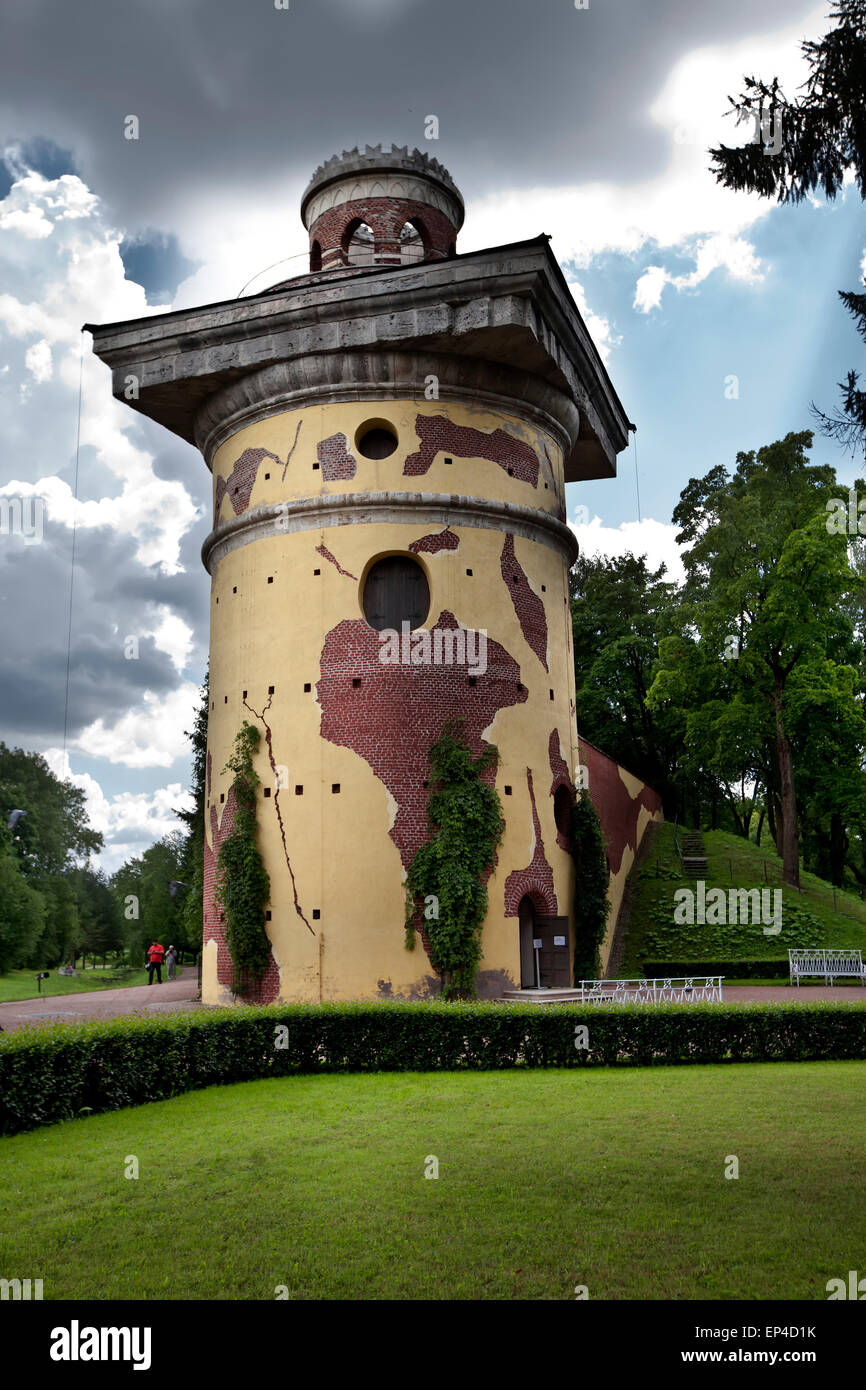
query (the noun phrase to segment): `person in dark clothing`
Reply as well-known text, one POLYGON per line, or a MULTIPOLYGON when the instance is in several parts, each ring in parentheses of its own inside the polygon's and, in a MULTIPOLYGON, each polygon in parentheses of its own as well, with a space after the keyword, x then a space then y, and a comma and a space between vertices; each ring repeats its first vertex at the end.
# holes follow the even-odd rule
POLYGON ((158 942, 154 941, 146 953, 146 960, 148 972, 148 985, 152 985, 154 970, 157 975, 157 983, 162 983, 161 971, 163 959, 165 954, 164 948, 158 942))

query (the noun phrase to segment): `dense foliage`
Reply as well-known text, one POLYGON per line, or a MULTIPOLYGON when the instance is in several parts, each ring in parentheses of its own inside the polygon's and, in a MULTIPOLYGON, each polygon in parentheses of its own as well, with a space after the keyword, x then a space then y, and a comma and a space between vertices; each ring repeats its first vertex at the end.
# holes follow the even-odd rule
POLYGON ((600 974, 600 948, 605 936, 609 906, 607 893, 609 875, 602 827, 587 790, 581 790, 571 808, 570 821, 570 839, 575 866, 575 881, 573 915, 574 927, 574 980, 577 986, 584 979, 598 978, 600 974))
MULTIPOLYGON (((863 96, 866 85, 866 0, 836 0, 829 17, 838 22, 819 41, 805 41, 801 48, 810 73, 797 99, 787 98, 776 77, 771 82, 747 77, 739 99, 731 99, 733 115, 751 122, 758 137, 738 147, 721 146, 711 152, 716 179, 727 188, 748 191, 786 203, 798 203, 820 190, 831 201, 842 192, 846 173, 852 173, 862 199, 866 197, 866 119, 863 96)), ((842 411, 832 416, 816 411, 827 434, 858 450, 866 446, 866 393, 858 389, 858 372, 851 371, 841 389, 842 411)), ((866 338, 866 296, 840 291, 840 297, 854 318, 861 336, 866 338)))
POLYGON ((441 977, 443 998, 471 998, 481 954, 481 929, 487 910, 488 897, 485 878, 493 865, 504 827, 498 792, 485 779, 497 766, 498 752, 492 744, 475 759, 461 734, 461 720, 445 724, 440 738, 429 751, 430 793, 428 804, 429 840, 418 849, 408 870, 406 889, 408 930, 423 919, 433 967, 441 977))
POLYGON ((866 1051, 862 1006, 856 1004, 595 1006, 578 1007, 436 1002, 428 1004, 337 1004, 279 1006, 207 1011, 156 1019, 121 1018, 110 1022, 28 1029, 0 1038, 0 1133, 13 1133, 82 1114, 102 1112, 173 1096, 200 1087, 297 1073, 484 1070, 520 1067, 641 1066, 698 1063, 864 1059, 866 1051))
POLYGON ((232 786, 235 802, 234 823, 219 848, 215 893, 216 901, 224 911, 226 940, 235 972, 234 991, 243 994, 262 976, 270 958, 270 944, 265 928, 265 906, 270 896, 270 880, 257 844, 256 805, 260 780, 254 768, 253 759, 261 739, 260 731, 245 720, 235 739, 234 748, 225 770, 234 773, 232 786))

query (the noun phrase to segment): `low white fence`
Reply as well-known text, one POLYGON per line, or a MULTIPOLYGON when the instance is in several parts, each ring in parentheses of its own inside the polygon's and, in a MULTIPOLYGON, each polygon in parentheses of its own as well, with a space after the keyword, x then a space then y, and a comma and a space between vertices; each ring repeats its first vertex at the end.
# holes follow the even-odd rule
POLYGON ((722 1002, 722 982, 725 977, 711 976, 626 980, 583 980, 579 986, 581 1003, 612 1003, 617 1004, 679 1002, 722 1002))

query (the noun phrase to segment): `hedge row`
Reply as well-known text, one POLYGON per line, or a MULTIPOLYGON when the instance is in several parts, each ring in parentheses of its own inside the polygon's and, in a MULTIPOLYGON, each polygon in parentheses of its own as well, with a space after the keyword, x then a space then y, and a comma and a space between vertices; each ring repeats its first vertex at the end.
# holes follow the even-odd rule
POLYGON ((73 1117, 164 1099, 200 1087, 299 1073, 444 1070, 848 1059, 866 1059, 866 1011, 859 1004, 552 1006, 485 1004, 437 1004, 377 1004, 291 1005, 196 1012, 158 1020, 127 1018, 106 1022, 21 1029, 0 1039, 0 1133, 8 1134, 73 1117), (583 1024, 588 1032, 584 1041, 576 1030, 583 1024))
POLYGON ((733 958, 724 960, 678 961, 647 961, 642 968, 646 978, 712 975, 721 975, 731 979, 755 978, 760 979, 789 979, 789 961, 787 956, 762 960, 753 958, 733 958))

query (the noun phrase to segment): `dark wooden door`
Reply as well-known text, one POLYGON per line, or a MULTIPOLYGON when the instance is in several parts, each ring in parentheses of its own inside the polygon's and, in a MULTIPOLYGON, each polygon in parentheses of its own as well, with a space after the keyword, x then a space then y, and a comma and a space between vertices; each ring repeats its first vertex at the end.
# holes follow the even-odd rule
POLYGON ((535 922, 535 937, 543 942, 538 956, 541 987, 558 988, 570 988, 572 984, 569 967, 569 920, 567 916, 560 917, 538 917, 535 922))

